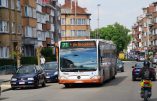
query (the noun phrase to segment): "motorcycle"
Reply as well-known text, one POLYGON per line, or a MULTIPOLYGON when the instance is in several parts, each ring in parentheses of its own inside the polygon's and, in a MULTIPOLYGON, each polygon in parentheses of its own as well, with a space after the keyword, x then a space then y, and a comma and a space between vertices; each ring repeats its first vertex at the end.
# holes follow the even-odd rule
POLYGON ((148 101, 148 100, 151 96, 151 95, 152 81, 150 80, 143 80, 140 82, 141 88, 141 98, 145 99, 144 100, 144 101, 148 101))

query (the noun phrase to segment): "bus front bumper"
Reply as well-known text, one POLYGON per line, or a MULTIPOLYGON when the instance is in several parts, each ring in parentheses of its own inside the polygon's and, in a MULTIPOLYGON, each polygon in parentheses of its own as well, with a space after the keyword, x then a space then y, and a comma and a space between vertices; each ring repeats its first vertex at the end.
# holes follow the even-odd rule
POLYGON ((71 84, 84 83, 91 83, 100 84, 101 82, 101 80, 99 79, 93 79, 79 80, 80 79, 74 80, 60 80, 59 78, 59 83, 62 84, 71 84))

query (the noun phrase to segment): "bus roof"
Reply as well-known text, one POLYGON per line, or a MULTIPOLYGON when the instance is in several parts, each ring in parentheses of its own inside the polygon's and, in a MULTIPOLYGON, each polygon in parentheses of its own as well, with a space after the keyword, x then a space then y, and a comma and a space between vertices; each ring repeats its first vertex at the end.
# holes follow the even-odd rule
POLYGON ((115 45, 112 41, 108 40, 100 39, 78 39, 76 40, 64 40, 58 41, 60 42, 58 43, 63 42, 76 41, 92 41, 105 42, 106 43, 115 45))

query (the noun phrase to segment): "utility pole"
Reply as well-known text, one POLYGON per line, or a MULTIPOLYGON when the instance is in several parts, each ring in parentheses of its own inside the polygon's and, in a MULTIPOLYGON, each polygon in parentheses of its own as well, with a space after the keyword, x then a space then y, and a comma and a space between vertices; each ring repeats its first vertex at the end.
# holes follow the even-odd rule
POLYGON ((97 4, 98 12, 98 17, 97 22, 98 26, 96 38, 99 39, 100 38, 99 33, 99 10, 100 4, 97 4))

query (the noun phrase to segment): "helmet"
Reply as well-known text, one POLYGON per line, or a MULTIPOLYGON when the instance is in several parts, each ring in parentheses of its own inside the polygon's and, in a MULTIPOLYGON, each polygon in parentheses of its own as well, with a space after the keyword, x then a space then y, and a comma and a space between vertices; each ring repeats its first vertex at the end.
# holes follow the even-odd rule
POLYGON ((144 67, 149 67, 150 65, 149 61, 144 61, 143 65, 144 63, 144 67))

